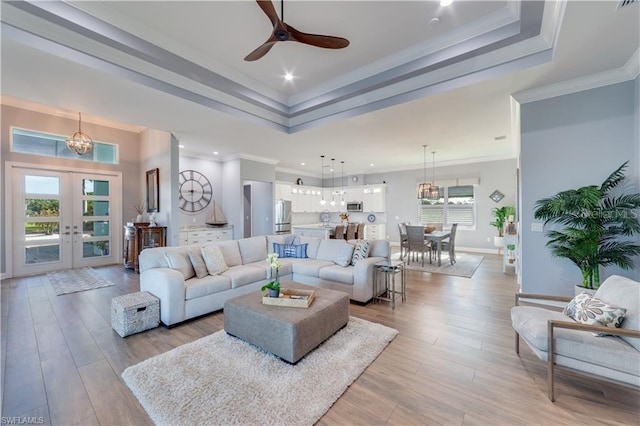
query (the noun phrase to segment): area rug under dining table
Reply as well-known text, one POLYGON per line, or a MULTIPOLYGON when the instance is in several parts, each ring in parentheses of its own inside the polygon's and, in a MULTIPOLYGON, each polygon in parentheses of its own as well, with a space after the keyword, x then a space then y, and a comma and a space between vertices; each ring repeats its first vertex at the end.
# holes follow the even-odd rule
POLYGON ((425 259, 424 266, 422 266, 422 260, 418 256, 418 260, 414 260, 409 263, 405 256, 405 266, 407 270, 416 270, 418 271, 471 278, 483 260, 484 256, 470 254, 468 253, 456 253, 456 263, 451 264, 448 253, 442 253, 441 267, 437 265, 437 260, 433 259, 433 263, 429 263, 427 252, 425 259))
POLYGON ((223 330, 144 361, 125 370, 121 376, 154 422, 161 425, 228 424, 251 424, 312 425, 318 420, 397 335, 397 330, 351 316, 348 324, 295 365, 287 363, 275 356, 228 334, 223 330))

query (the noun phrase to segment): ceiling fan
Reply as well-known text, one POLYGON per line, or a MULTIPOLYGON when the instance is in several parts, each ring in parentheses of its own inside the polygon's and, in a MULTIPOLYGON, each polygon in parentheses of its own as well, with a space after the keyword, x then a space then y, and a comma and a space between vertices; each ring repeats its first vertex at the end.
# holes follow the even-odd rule
POLYGON ((284 0, 281 0, 281 17, 278 16, 271 0, 256 0, 259 6, 264 12, 273 24, 273 31, 268 40, 244 58, 245 61, 254 61, 264 56, 277 42, 284 41, 295 41, 306 44, 323 48, 338 49, 344 48, 349 45, 349 41, 344 38, 332 36, 311 34, 301 32, 289 25, 283 22, 284 16, 284 0))

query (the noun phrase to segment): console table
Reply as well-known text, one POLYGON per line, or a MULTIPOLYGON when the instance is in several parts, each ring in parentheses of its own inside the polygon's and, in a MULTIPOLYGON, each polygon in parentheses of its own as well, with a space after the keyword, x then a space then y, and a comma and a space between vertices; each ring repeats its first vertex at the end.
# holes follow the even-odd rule
POLYGON ((146 248, 159 247, 164 247, 166 244, 166 233, 167 227, 161 226, 150 227, 148 223, 136 223, 132 224, 128 224, 124 226, 124 242, 123 261, 124 267, 134 269, 135 273, 139 273, 138 260, 139 253, 146 248))

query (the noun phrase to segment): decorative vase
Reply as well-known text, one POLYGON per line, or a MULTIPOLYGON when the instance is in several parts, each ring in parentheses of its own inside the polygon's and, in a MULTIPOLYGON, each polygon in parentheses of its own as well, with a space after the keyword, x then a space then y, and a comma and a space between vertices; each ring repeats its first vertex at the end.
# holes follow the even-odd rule
POLYGON ((280 290, 278 289, 269 289, 269 297, 278 298, 279 296, 280 290))

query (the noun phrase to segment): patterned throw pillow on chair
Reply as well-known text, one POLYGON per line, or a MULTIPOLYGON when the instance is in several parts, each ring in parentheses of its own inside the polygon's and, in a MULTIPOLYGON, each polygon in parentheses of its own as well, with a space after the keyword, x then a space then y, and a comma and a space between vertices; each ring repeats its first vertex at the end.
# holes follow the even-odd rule
MULTIPOLYGON (((627 310, 624 308, 613 307, 587 293, 582 293, 577 296, 564 308, 563 313, 578 322, 584 324, 596 325, 603 326, 620 328, 627 310)), ((605 336, 607 333, 592 333, 597 336, 605 336)))

